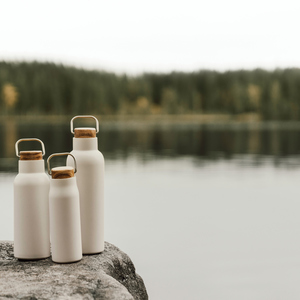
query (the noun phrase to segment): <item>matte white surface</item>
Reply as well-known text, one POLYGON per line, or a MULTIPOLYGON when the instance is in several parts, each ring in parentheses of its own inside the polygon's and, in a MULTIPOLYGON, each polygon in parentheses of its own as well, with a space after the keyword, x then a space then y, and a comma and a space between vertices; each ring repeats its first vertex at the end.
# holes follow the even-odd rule
POLYGON ((23 259, 36 259, 50 257, 49 217, 49 180, 44 171, 44 160, 36 160, 34 161, 19 161, 19 172, 14 181, 14 253, 15 257, 23 259))
MULTIPOLYGON (((75 156, 77 164, 77 171, 76 176, 80 199, 81 226, 82 240, 82 249, 84 254, 98 253, 104 251, 104 159, 102 153, 98 149, 98 145, 97 138, 73 138, 73 151, 70 153, 75 156)), ((67 160, 67 164, 73 166, 74 164, 73 159, 68 157, 67 160)))
POLYGON ((80 224, 80 216, 79 195, 76 183, 76 177, 60 179, 50 179, 50 191, 49 195, 50 207, 50 228, 51 240, 52 260, 59 263, 65 263, 79 261, 82 257, 81 233, 80 224))

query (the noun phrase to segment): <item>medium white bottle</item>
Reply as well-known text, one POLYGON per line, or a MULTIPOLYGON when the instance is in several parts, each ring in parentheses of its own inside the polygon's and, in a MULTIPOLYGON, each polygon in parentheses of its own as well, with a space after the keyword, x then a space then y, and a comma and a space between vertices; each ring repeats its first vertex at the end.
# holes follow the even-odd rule
MULTIPOLYGON (((98 141, 96 134, 99 130, 99 124, 97 119, 93 116, 88 116, 82 115, 80 116, 76 116, 70 121, 71 131, 74 135, 73 142, 73 149, 72 153, 76 159, 77 165, 77 172, 76 176, 80 197, 81 226, 83 254, 95 254, 104 251, 104 159, 102 154, 98 149, 98 141), (73 121, 78 118, 93 118, 96 122, 96 128, 76 128, 73 132, 73 121)), ((72 166, 74 165, 70 157, 68 157, 67 165, 72 166)))
POLYGON ((43 157, 45 153, 44 145, 41 140, 35 138, 19 139, 15 144, 16 154, 20 158, 19 163, 19 172, 14 181, 14 256, 19 259, 29 260, 42 259, 46 258, 50 256, 49 209, 49 179, 45 172, 43 157), (41 143, 42 151, 21 151, 19 155, 18 144, 24 141, 37 141, 41 143))
POLYGON ((50 155, 47 161, 48 167, 48 172, 51 176, 50 183, 50 191, 49 195, 50 209, 50 232, 52 256, 52 260, 57 263, 69 263, 78 261, 82 259, 82 245, 81 236, 80 213, 79 194, 74 174, 76 173, 76 163, 75 158, 69 153, 58 153, 50 155), (73 157, 75 168, 66 166, 50 169, 50 159, 55 156, 62 156, 65 155, 69 155, 73 157))

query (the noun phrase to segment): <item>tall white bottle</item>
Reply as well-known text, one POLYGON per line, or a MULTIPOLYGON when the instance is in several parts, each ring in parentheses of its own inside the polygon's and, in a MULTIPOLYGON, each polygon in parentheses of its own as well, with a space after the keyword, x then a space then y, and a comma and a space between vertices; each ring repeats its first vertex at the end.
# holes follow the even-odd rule
POLYGON ((50 155, 47 161, 48 167, 48 172, 52 177, 50 180, 50 191, 49 195, 50 209, 50 235, 51 239, 52 261, 59 263, 69 263, 78 261, 82 259, 82 244, 81 237, 80 214, 79 193, 74 175, 76 172, 76 162, 74 157, 68 153, 58 153, 50 155), (61 156, 64 155, 69 155, 73 157, 75 164, 75 173, 73 167, 57 167, 50 170, 50 159, 55 156, 61 156))
POLYGON ((45 172, 43 157, 45 153, 44 145, 41 140, 35 138, 19 139, 15 144, 16 154, 20 158, 19 163, 19 172, 14 181, 14 256, 20 259, 29 260, 42 259, 50 256, 49 209, 49 179, 45 172), (18 144, 24 141, 37 141, 41 143, 42 151, 21 151, 19 155, 18 144))
MULTIPOLYGON (((99 132, 99 124, 97 119, 93 116, 80 115, 82 116, 76 116, 70 121, 71 131, 74 135, 73 142, 73 149, 72 153, 76 159, 77 165, 77 172, 76 176, 80 197, 81 226, 83 254, 94 254, 104 251, 104 159, 102 154, 98 149, 98 140, 95 134, 99 132), (73 132, 73 121, 78 118, 93 118, 96 122, 96 128, 76 128, 73 132)), ((67 165, 74 166, 73 162, 68 156, 67 165)))

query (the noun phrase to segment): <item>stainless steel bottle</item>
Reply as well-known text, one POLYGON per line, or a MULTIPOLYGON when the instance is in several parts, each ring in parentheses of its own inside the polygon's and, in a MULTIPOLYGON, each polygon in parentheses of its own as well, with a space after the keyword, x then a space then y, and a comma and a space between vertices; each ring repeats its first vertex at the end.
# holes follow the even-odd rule
POLYGON ((48 172, 51 176, 50 183, 50 191, 49 195, 50 209, 50 235, 51 239, 52 261, 59 263, 67 263, 79 261, 82 257, 82 243, 81 238, 80 215, 79 193, 76 182, 75 174, 77 170, 75 157, 69 153, 58 153, 50 155, 47 161, 48 167, 48 172), (62 156, 65 155, 70 155, 74 160, 74 168, 65 166, 50 169, 50 159, 55 156, 62 156))
MULTIPOLYGON (((95 134, 99 132, 99 124, 97 119, 93 116, 80 115, 73 118, 70 123, 71 131, 74 135, 73 142, 73 150, 71 153, 76 158, 77 166, 77 172, 76 176, 80 199, 81 224, 82 242, 83 254, 101 253, 104 249, 104 159, 102 154, 98 149, 98 140, 95 134), (93 118, 96 122, 96 128, 76 128, 73 132, 73 121, 78 118, 93 118)), ((67 165, 74 166, 74 162, 68 156, 67 165)))
POLYGON ((14 181, 14 255, 16 258, 28 260, 48 258, 50 255, 49 219, 49 178, 45 173, 43 157, 45 153, 44 143, 41 140, 34 138, 19 139, 15 144, 16 154, 20 158, 19 163, 19 172, 14 181), (18 144, 25 141, 37 141, 41 143, 42 151, 21 151, 19 155, 18 144))

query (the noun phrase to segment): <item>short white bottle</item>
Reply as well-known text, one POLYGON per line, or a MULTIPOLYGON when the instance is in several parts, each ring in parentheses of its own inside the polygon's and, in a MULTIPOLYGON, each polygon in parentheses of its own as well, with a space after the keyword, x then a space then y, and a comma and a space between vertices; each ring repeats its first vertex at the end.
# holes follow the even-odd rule
POLYGON ((79 194, 74 173, 76 173, 76 162, 74 156, 75 168, 66 166, 54 168, 50 170, 50 159, 55 156, 72 155, 68 153, 59 153, 50 155, 47 161, 48 167, 48 172, 51 176, 50 183, 50 191, 49 195, 50 209, 50 234, 51 244, 52 260, 57 263, 69 263, 78 261, 82 259, 82 247, 81 234, 80 213, 79 194))
MULTIPOLYGON (((80 197, 81 219, 82 246, 83 250, 83 254, 95 254, 104 251, 104 158, 102 154, 98 149, 98 141, 96 134, 99 130, 99 124, 97 119, 93 116, 80 115, 73 118, 70 123, 71 127, 71 132, 74 133, 73 144, 73 149, 72 153, 76 159, 77 165, 77 172, 76 176, 80 197), (96 122, 96 128, 76 128, 73 132, 73 121, 78 118, 93 118, 96 122)), ((72 166, 74 165, 72 159, 68 156, 67 165, 72 166)))
POLYGON ((16 155, 20 157, 19 164, 19 172, 14 181, 14 256, 19 259, 30 260, 44 259, 50 256, 50 244, 49 221, 49 179, 45 172, 43 157, 45 153, 44 145, 41 140, 35 138, 19 139, 15 144, 16 150, 16 155), (41 143, 42 147, 42 151, 21 151, 19 155, 18 144, 24 141, 37 141, 41 143))

